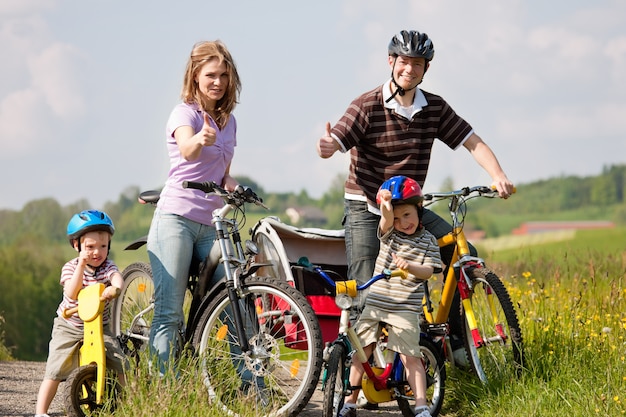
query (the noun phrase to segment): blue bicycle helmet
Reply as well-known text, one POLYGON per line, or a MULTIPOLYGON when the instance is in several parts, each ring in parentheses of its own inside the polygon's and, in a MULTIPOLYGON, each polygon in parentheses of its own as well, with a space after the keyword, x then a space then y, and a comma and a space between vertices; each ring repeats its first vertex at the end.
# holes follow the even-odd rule
POLYGON ((67 235, 72 246, 73 240, 78 239, 87 232, 96 231, 104 231, 113 235, 115 230, 113 223, 109 216, 105 213, 97 210, 86 210, 74 215, 70 220, 67 227, 67 235))
POLYGON ((419 206, 423 200, 422 190, 419 184, 411 178, 404 176, 395 176, 386 180, 380 187, 376 197, 376 201, 379 206, 381 202, 380 197, 380 190, 389 190, 392 195, 392 204, 414 204, 419 206))

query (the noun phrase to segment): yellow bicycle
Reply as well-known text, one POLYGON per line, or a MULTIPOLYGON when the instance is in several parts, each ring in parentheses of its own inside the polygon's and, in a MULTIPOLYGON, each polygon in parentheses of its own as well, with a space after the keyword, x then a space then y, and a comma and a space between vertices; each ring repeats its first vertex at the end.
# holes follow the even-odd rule
POLYGON ((84 336, 80 351, 79 367, 74 370, 68 377, 64 389, 63 397, 66 410, 69 417, 84 417, 96 412, 104 406, 105 399, 110 397, 114 400, 115 395, 122 389, 116 379, 107 379, 106 360, 102 314, 106 305, 101 297, 105 287, 102 283, 86 286, 78 294, 78 306, 64 311, 63 315, 67 318, 77 312, 84 323, 84 336))
MULTIPOLYGON (((454 245, 454 252, 444 282, 440 300, 435 310, 429 300, 428 291, 424 310, 426 321, 433 326, 447 323, 453 304, 454 293, 457 287, 461 298, 460 312, 464 322, 463 337, 471 368, 483 383, 496 381, 511 374, 510 369, 517 374, 521 371, 523 363, 523 353, 522 334, 516 312, 506 287, 495 273, 486 267, 484 260, 470 254, 469 245, 463 229, 468 199, 480 197, 494 198, 498 195, 497 191, 487 186, 474 186, 448 192, 429 193, 424 195, 424 205, 429 206, 438 201, 447 200, 453 228, 452 232, 438 239, 439 247, 454 245)), ((450 362, 455 363, 448 340, 445 347, 446 357, 450 362)))

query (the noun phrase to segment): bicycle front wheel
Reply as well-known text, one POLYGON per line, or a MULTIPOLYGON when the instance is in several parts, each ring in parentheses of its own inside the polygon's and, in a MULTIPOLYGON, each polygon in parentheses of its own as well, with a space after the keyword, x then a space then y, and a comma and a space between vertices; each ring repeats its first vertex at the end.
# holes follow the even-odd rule
POLYGON ((346 392, 347 374, 350 370, 345 368, 346 362, 346 348, 342 343, 337 343, 331 348, 327 364, 325 370, 325 374, 323 390, 323 400, 322 417, 335 417, 342 408, 344 404, 344 399, 346 392))
POLYGON ((238 302, 234 306, 230 301, 227 289, 222 290, 211 302, 203 312, 193 336, 193 343, 199 355, 210 400, 232 415, 295 416, 303 409, 315 390, 322 366, 322 338, 318 321, 311 307, 300 292, 283 281, 268 277, 249 277, 246 281, 238 302), (233 313, 236 308, 240 311, 250 348, 250 352, 242 352, 238 341, 233 313))
POLYGON ((94 415, 103 415, 112 413, 115 409, 115 401, 120 394, 122 389, 115 376, 108 372, 106 376, 104 397, 100 403, 96 402, 97 396, 97 366, 93 364, 80 366, 72 371, 63 385, 63 398, 66 411, 68 417, 86 417, 94 415))
POLYGON ((128 356, 138 358, 138 352, 147 346, 153 315, 154 287, 150 264, 138 262, 127 266, 122 273, 124 283, 119 296, 112 302, 111 317, 111 323, 113 334, 119 338, 124 351, 128 356))
POLYGON ((463 327, 465 345, 472 369, 483 383, 489 383, 503 382, 520 373, 522 368, 523 356, 522 335, 517 316, 509 295, 505 287, 497 275, 485 267, 475 267, 467 271, 472 282, 471 301, 471 306, 476 319, 477 329, 472 332, 462 306, 461 308, 465 323, 463 327))

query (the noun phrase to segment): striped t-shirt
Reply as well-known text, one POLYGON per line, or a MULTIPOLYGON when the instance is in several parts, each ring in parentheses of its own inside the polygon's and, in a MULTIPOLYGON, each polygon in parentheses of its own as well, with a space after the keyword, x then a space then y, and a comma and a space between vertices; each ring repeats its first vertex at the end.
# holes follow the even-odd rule
POLYGON ((370 206, 377 207, 375 197, 379 186, 391 176, 402 175, 415 179, 422 187, 426 178, 431 156, 431 150, 435 139, 439 139, 452 149, 458 149, 474 130, 465 120, 458 116, 442 97, 417 89, 413 105, 414 111, 410 120, 394 111, 399 104, 394 100, 385 104, 385 98, 391 95, 388 82, 383 85, 363 94, 352 102, 343 116, 332 129, 331 134, 338 140, 343 152, 350 150, 350 166, 349 175, 345 185, 346 198, 363 201, 367 200, 370 206))
MULTIPOLYGON (((433 267, 435 272, 441 272, 441 262, 439 249, 436 239, 431 233, 424 229, 412 235, 407 235, 392 228, 386 234, 380 237, 380 249, 375 266, 374 275, 380 274, 385 268, 392 270, 397 268, 392 257, 392 253, 410 262, 416 262, 420 264, 433 267)), ((406 311, 421 312, 424 293, 421 284, 423 280, 417 278, 410 273, 407 278, 393 277, 388 280, 384 279, 379 280, 371 286, 364 304, 375 309, 392 313, 406 311)))
MULTIPOLYGON (((83 288, 93 284, 102 283, 107 287, 111 285, 111 275, 119 270, 115 263, 108 259, 101 266, 96 269, 95 274, 85 269, 83 277, 83 288)), ((67 262, 62 269, 60 281, 61 285, 65 285, 66 281, 71 279, 78 264, 78 257, 67 262)), ((57 315, 63 319, 63 311, 67 309, 73 308, 78 306, 78 300, 73 300, 63 293, 63 298, 57 310, 57 315)), ((77 312, 68 319, 64 320, 78 328, 83 328, 84 324, 77 312)), ((103 324, 107 324, 110 318, 109 303, 107 300, 103 314, 103 324)))

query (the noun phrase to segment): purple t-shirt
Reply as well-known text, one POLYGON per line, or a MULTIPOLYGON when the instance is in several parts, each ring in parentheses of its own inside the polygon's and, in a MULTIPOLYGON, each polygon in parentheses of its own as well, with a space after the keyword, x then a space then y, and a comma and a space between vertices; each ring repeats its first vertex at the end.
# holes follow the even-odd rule
POLYGON ((193 181, 198 182, 213 181, 221 185, 226 170, 232 160, 236 143, 236 120, 232 114, 226 124, 221 131, 209 116, 211 126, 217 130, 215 145, 203 147, 199 158, 193 161, 188 161, 181 155, 176 141, 173 135, 177 128, 183 126, 191 126, 195 132, 201 131, 204 121, 203 111, 195 104, 179 103, 171 113, 166 126, 167 146, 170 162, 170 168, 168 178, 160 196, 158 207, 165 212, 176 214, 205 225, 211 225, 212 211, 222 206, 223 202, 221 198, 213 195, 207 195, 199 190, 182 188, 183 181, 193 181))

